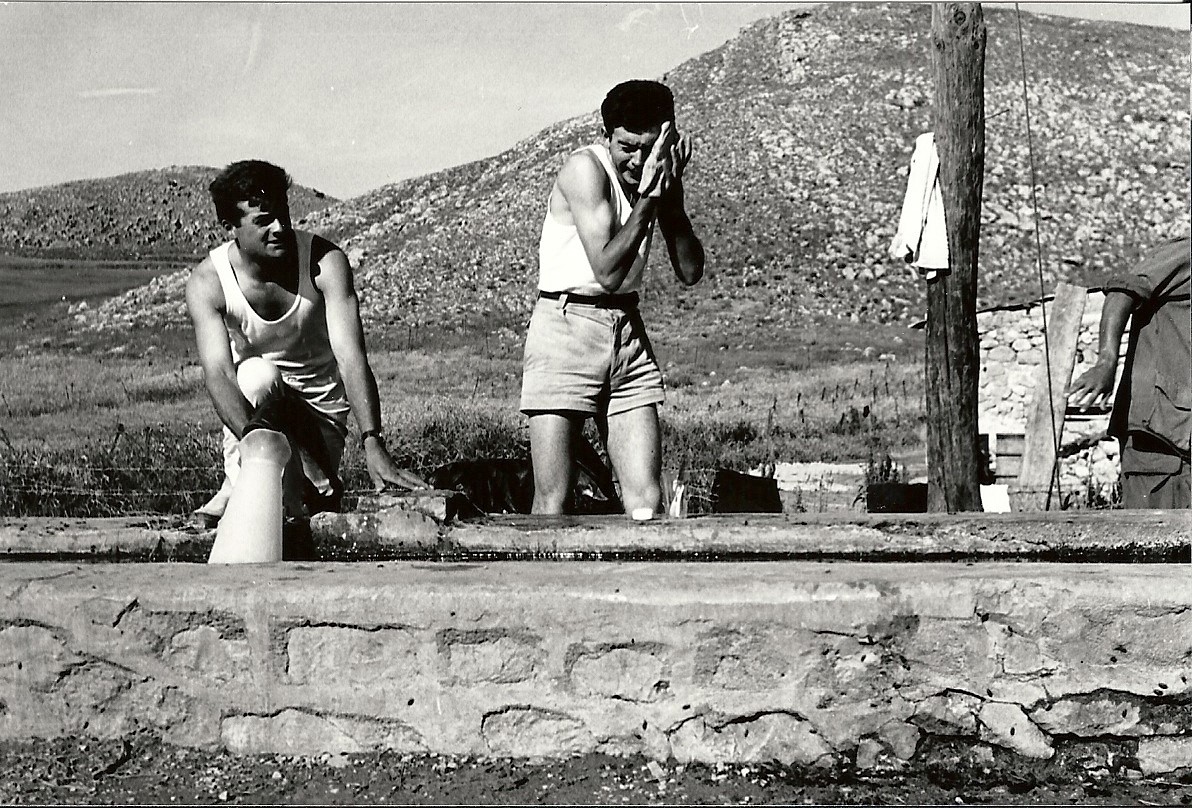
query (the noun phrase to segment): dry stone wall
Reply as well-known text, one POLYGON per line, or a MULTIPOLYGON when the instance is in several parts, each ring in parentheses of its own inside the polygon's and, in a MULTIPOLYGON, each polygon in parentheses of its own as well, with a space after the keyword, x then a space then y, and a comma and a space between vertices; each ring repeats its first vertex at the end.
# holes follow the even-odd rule
POLYGON ((8 564, 0 569, 0 739, 115 737, 146 730, 176 744, 248 753, 307 754, 385 750, 508 757, 560 756, 596 752, 685 761, 774 761, 804 767, 899 768, 933 734, 1007 748, 1027 758, 1049 759, 1064 742, 1126 739, 1143 772, 1171 771, 1192 765, 1192 627, 1187 618, 1186 575, 1179 565, 701 563, 547 564, 507 562, 487 564, 156 565, 8 564))
MULTIPOLYGON (((1046 396, 1046 389, 1040 387, 1039 380, 1046 359, 1043 330, 1044 311, 1052 322, 1052 300, 1024 306, 983 311, 976 316, 980 343, 979 429, 981 433, 993 436, 995 455, 998 435, 1024 435, 1027 416, 1037 390, 1046 396)), ((1120 476, 1118 443, 1107 435, 1109 412, 1093 412, 1082 416, 1069 415, 1065 418, 1061 440, 1060 491, 1069 506, 1112 501, 1120 476)), ((1091 290, 1088 294, 1078 337, 1073 382, 1097 361, 1100 318, 1105 295, 1101 290, 1091 290)), ((1119 380, 1129 342, 1128 332, 1123 339, 1118 370, 1119 380)), ((1066 401, 1057 401, 1054 406, 1066 408, 1066 401)))

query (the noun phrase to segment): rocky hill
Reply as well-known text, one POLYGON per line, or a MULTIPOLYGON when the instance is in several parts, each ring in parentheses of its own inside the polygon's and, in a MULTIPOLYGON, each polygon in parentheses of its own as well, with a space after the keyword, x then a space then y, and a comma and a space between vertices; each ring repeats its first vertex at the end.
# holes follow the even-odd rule
MULTIPOLYGON (((135 260, 140 259, 188 259, 200 255, 227 237, 215 218, 207 187, 218 171, 212 167, 184 166, 130 173, 103 179, 87 180, 0 194, 0 253, 40 257, 135 260)), ((290 194, 292 213, 296 220, 338 201, 318 191, 295 185, 290 194)))
MULTIPOLYGON (((648 321, 673 333, 703 334, 767 332, 825 316, 864 322, 904 322, 922 317, 924 289, 911 270, 885 255, 898 220, 914 138, 931 127, 930 5, 831 4, 763 20, 718 49, 685 63, 663 77, 677 92, 679 126, 695 134, 696 150, 686 183, 689 210, 710 254, 707 281, 688 291, 669 278, 664 249, 655 249, 646 295, 648 321)), ((1037 294, 1036 227, 1048 292, 1059 279, 1092 282, 1166 235, 1187 231, 1189 218, 1189 53, 1187 32, 1022 13, 1033 155, 1028 146, 1017 24, 1013 10, 986 9, 986 169, 978 295, 983 305, 1037 294), (1038 219, 1031 206, 1031 162, 1037 176, 1038 219)), ((559 123, 491 158, 379 189, 310 215, 310 225, 342 244, 357 266, 366 317, 373 325, 466 324, 479 316, 513 325, 524 323, 536 278, 536 245, 550 184, 566 153, 598 135, 596 113, 559 123)), ((183 276, 177 274, 77 317, 90 325, 181 322, 183 276)))

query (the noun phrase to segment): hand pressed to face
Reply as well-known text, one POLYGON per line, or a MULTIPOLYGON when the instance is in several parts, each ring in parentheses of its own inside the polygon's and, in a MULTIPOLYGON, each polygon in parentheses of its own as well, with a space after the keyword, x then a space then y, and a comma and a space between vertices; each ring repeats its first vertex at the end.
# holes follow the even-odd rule
POLYGON ((660 127, 658 137, 654 140, 639 176, 637 188, 640 197, 659 197, 666 193, 682 175, 684 169, 690 158, 692 149, 690 135, 680 135, 672 122, 667 122, 660 127))
POLYGON ((667 187, 672 174, 672 168, 670 164, 671 148, 675 141, 676 131, 671 121, 661 125, 659 135, 653 144, 642 171, 637 189, 639 195, 645 197, 659 197, 667 187))
POLYGON ((618 127, 608 136, 609 153, 614 167, 625 189, 638 189, 648 173, 652 180, 659 160, 654 156, 657 145, 662 138, 662 132, 669 124, 638 132, 618 127), (651 162, 652 157, 656 158, 651 162))
POLYGON ((670 163, 673 175, 675 179, 681 179, 684 170, 690 159, 692 152, 692 142, 690 134, 682 134, 673 140, 670 150, 670 163))

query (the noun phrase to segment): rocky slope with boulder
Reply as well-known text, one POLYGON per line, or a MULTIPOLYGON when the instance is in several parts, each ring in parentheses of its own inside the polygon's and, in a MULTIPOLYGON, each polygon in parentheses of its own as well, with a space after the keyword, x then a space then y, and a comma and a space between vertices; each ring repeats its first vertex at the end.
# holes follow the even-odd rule
MULTIPOLYGON (((135 172, 104 179, 86 180, 0 194, 0 252, 25 256, 96 260, 181 259, 195 258, 227 237, 215 218, 207 188, 218 169, 198 166, 175 167, 135 172)), ((338 201, 316 190, 294 185, 289 195, 295 220, 338 201)))
MULTIPOLYGON (((694 335, 745 334, 806 325, 821 317, 892 323, 921 319, 925 289, 908 267, 886 256, 898 219, 914 137, 931 128, 933 88, 929 4, 829 4, 761 20, 721 47, 681 65, 662 77, 677 92, 679 125, 695 135, 696 150, 687 181, 688 208, 710 254, 706 283, 687 291, 668 276, 664 249, 656 249, 646 294, 647 319, 657 328, 694 335)), ((986 8, 986 155, 978 297, 982 307, 1039 294, 1037 239, 1047 292, 1061 279, 1095 284, 1105 270, 1130 262, 1160 238, 1187 231, 1189 218, 1189 55, 1187 32, 1022 13, 1026 89, 1015 11, 986 8)), ((527 315, 536 279, 536 241, 552 179, 568 151, 597 137, 599 121, 595 111, 549 127, 495 157, 387 186, 311 214, 308 224, 342 245, 356 265, 367 321, 403 329, 427 323, 465 328, 479 319, 515 328, 527 315)), ((94 326, 183 322, 181 274, 122 296, 75 319, 94 326)))

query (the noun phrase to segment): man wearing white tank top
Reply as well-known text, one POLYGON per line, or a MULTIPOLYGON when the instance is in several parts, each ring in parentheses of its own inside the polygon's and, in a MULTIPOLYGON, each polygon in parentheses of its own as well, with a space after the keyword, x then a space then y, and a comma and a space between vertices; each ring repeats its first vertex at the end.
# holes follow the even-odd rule
POLYGON ((621 487, 621 499, 628 513, 660 510, 661 443, 657 407, 664 399, 662 376, 636 305, 655 229, 660 233, 677 280, 690 287, 703 276, 705 253, 685 211, 682 176, 691 155, 691 137, 677 133, 672 91, 660 82, 634 80, 614 86, 601 105, 604 139, 571 154, 558 174, 546 205, 539 251, 539 292, 527 334, 520 410, 528 415, 535 488, 533 513, 562 513, 567 507, 575 476, 574 447, 587 417, 594 417, 621 487))
POLYGON ((396 466, 383 443, 378 388, 367 357, 351 267, 344 253, 325 239, 292 228, 287 199, 290 178, 282 168, 255 159, 229 164, 209 187, 218 217, 234 239, 216 248, 191 273, 185 293, 193 325, 207 389, 224 427, 225 480, 219 492, 195 513, 209 522, 221 517, 239 471, 238 441, 252 428, 265 427, 286 433, 294 452, 283 477, 287 516, 308 516, 321 510, 338 510, 343 491, 338 472, 347 430, 347 413, 353 412, 360 430, 368 472, 378 491, 388 484, 407 489, 430 487, 415 475, 396 466))

